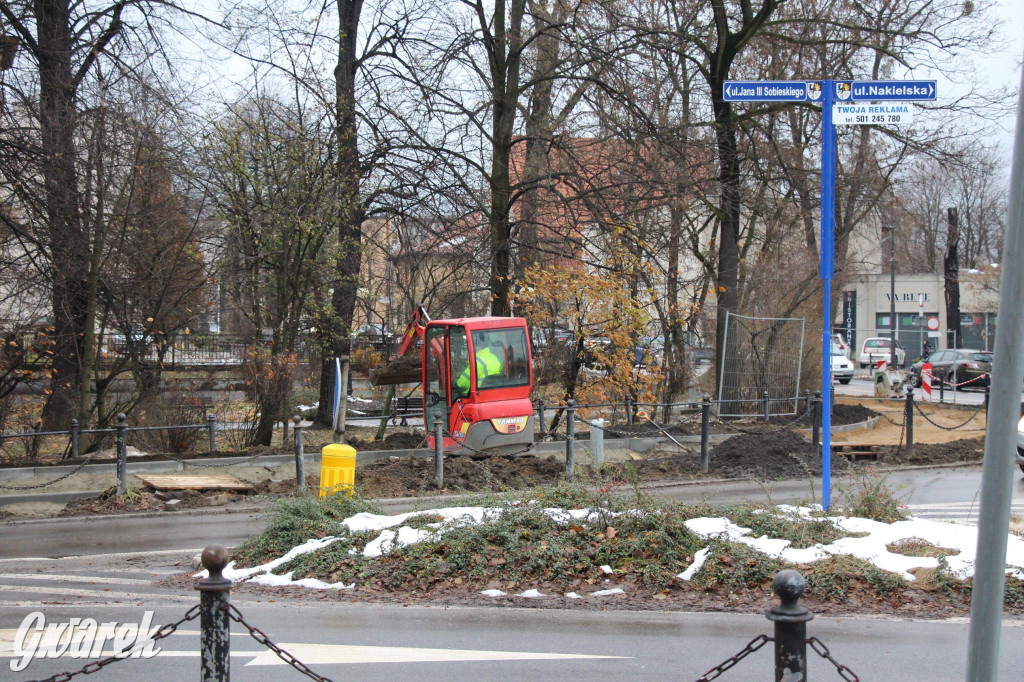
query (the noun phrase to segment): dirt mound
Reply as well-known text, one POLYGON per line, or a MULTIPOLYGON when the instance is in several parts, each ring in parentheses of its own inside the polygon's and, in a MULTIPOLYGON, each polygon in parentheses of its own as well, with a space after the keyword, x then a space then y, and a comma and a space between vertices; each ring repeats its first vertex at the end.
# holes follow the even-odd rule
MULTIPOLYGON (((496 456, 481 460, 458 456, 444 458, 444 480, 446 492, 458 491, 501 490, 555 484, 564 473, 564 464, 552 458, 543 458, 531 456, 509 457, 496 456)), ((368 497, 400 496, 437 490, 434 481, 434 464, 432 459, 404 457, 371 462, 358 468, 356 485, 362 495, 368 497)))
POLYGON ((889 448, 882 456, 882 463, 890 465, 908 464, 913 465, 946 464, 968 462, 982 462, 984 454, 984 437, 970 439, 963 439, 942 443, 916 443, 911 453, 907 451, 906 446, 889 448))
POLYGON ((357 437, 346 437, 346 443, 359 451, 400 450, 412 450, 426 447, 425 435, 421 433, 397 432, 392 432, 382 440, 364 439, 357 437))
MULTIPOLYGON (((754 476, 766 480, 797 478, 821 474, 821 458, 810 442, 800 434, 790 430, 782 430, 768 433, 738 435, 723 442, 713 448, 709 454, 712 470, 728 477, 745 477, 754 476)), ((832 457, 832 470, 845 469, 849 464, 844 457, 832 457)))

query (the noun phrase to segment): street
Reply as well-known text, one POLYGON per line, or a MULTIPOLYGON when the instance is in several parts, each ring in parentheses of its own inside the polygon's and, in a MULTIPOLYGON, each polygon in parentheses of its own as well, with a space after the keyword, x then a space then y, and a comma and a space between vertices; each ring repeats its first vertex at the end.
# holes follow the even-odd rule
MULTIPOLYGON (((520 679, 541 680, 692 680, 742 650, 755 636, 772 633, 772 625, 761 615, 529 609, 357 605, 335 602, 268 603, 237 596, 233 601, 247 621, 320 674, 339 679, 390 681, 397 679, 466 681, 520 679)), ((823 642, 835 660, 866 680, 883 679, 899 682, 964 679, 967 623, 962 620, 935 622, 819 617, 808 623, 808 634, 823 642)), ((160 642, 162 651, 155 659, 118 661, 101 672, 105 680, 164 679, 195 679, 199 673, 197 620, 160 642)), ((188 609, 189 601, 169 601, 170 595, 134 605, 47 603, 44 611, 51 622, 89 616, 99 621, 139 621, 145 608, 155 608, 155 623, 176 621, 188 609)), ((238 624, 232 624, 231 661, 235 680, 302 679, 271 652, 250 638, 238 624)), ((1000 680, 1012 680, 1024 664, 1024 621, 1004 621, 1000 659, 1000 680)), ((725 679, 771 679, 773 660, 770 644, 744 659, 725 679)), ((81 668, 85 661, 65 657, 57 660, 33 660, 23 675, 12 676, 5 667, 4 679, 34 678, 81 668)), ((28 603, 21 609, 5 608, 0 614, 0 646, 9 644, 22 614, 41 606, 28 603)), ((809 678, 836 679, 834 665, 809 651, 809 678)))
MULTIPOLYGON (((232 600, 249 622, 321 674, 339 679, 496 680, 694 679, 742 649, 754 636, 771 632, 771 624, 761 615, 608 611, 553 608, 528 609, 348 604, 321 599, 312 591, 289 597, 258 596, 242 591, 232 600)), ((155 610, 154 624, 175 622, 197 601, 198 592, 154 584, 166 577, 188 570, 199 548, 216 543, 234 545, 263 525, 260 513, 204 513, 47 520, 3 524, 4 544, 0 561, 0 657, 12 657, 15 632, 28 614, 40 610, 51 624, 75 617, 105 622, 139 622, 147 609, 155 610)), ((857 617, 817 617, 808 625, 808 634, 822 640, 836 659, 865 679, 946 680, 964 679, 967 621, 915 622, 857 617)), ((965 522, 976 520, 979 467, 906 469, 888 474, 888 483, 920 516, 965 522)), ((816 499, 820 481, 790 481, 760 484, 745 480, 699 484, 661 484, 649 492, 689 502, 727 503, 741 501, 804 502, 816 499)), ((192 621, 161 642, 162 652, 155 659, 118 661, 102 671, 105 680, 192 679, 198 674, 198 621, 192 621)), ((237 680, 300 679, 279 659, 232 623, 232 662, 237 680)), ((1002 629, 1001 679, 1011 680, 1024 664, 1024 620, 1006 620, 1002 629)), ((56 660, 34 660, 23 674, 13 675, 3 660, 4 679, 29 679, 81 668, 87 661, 66 656, 56 660)), ((740 662, 731 679, 766 679, 772 672, 770 645, 740 662)), ((829 662, 811 653, 810 672, 816 679, 836 675, 829 662)), ((1015 514, 1024 514, 1024 480, 1015 475, 1013 505, 1015 514)), ((407 502, 388 505, 392 512, 412 506, 407 502)))
MULTIPOLYGON (((966 405, 981 405, 984 401, 985 393, 983 389, 972 389, 954 391, 947 388, 941 391, 937 385, 932 390, 932 402, 942 402, 947 404, 966 405)), ((833 388, 837 397, 843 396, 874 397, 874 382, 868 370, 861 370, 857 369, 853 379, 848 385, 834 383, 833 388)), ((914 389, 915 400, 923 400, 923 391, 919 388, 914 389)), ((1024 393, 1022 393, 1022 402, 1024 402, 1024 393)))

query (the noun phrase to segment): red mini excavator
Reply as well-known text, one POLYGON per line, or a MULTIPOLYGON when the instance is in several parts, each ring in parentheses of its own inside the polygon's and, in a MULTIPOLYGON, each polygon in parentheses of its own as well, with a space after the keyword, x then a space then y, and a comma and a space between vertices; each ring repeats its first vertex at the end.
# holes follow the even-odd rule
POLYGON ((383 385, 421 382, 423 390, 423 413, 430 447, 434 447, 434 424, 440 416, 445 427, 444 450, 460 454, 501 454, 521 449, 532 442, 535 425, 530 395, 532 387, 532 362, 530 342, 525 319, 515 317, 483 317, 431 320, 422 306, 418 306, 404 334, 395 360, 387 366, 371 373, 371 384, 383 385))

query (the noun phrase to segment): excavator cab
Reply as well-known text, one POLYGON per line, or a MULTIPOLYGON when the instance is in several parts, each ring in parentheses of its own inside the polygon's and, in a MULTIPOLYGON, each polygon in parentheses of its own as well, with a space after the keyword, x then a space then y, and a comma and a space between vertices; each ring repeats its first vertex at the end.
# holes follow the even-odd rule
POLYGON ((532 387, 532 370, 529 340, 525 320, 521 318, 486 317, 431 321, 426 324, 423 347, 424 418, 432 448, 436 420, 440 416, 445 429, 444 446, 446 451, 464 454, 497 454, 521 449, 533 441, 533 407, 529 397, 532 387))

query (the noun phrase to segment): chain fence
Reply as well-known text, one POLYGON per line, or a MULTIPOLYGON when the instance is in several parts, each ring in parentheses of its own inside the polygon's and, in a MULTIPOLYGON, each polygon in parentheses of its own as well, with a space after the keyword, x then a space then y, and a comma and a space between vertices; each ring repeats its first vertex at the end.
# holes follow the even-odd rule
MULTIPOLYGON (((129 650, 88 663, 79 670, 59 673, 41 680, 34 680, 30 682, 66 682, 78 675, 86 675, 94 673, 115 662, 127 659, 136 651, 139 644, 138 643, 129 650)), ((161 626, 153 636, 141 643, 145 646, 170 636, 184 623, 195 619, 200 616, 201 605, 197 604, 186 612, 182 618, 175 622, 161 626)))
MULTIPOLYGON (((963 422, 955 426, 948 426, 937 423, 923 410, 919 402, 914 401, 913 405, 919 415, 932 425, 942 430, 953 431, 964 427, 976 418, 986 407, 983 403, 963 422)), ((980 429, 970 429, 973 430, 982 430, 980 429)))

